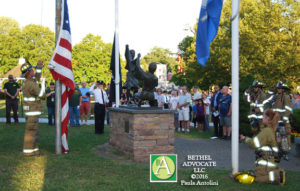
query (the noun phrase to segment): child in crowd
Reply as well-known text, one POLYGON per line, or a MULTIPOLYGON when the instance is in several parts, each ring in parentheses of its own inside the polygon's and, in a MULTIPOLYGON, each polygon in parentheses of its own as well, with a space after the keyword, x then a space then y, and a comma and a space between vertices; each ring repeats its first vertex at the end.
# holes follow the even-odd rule
POLYGON ((196 108, 196 121, 198 124, 198 129, 199 133, 201 131, 203 131, 204 124, 205 120, 205 115, 206 111, 204 103, 202 99, 199 99, 196 105, 197 110, 196 108))
POLYGON ((192 108, 193 112, 193 121, 192 121, 194 125, 194 128, 196 128, 196 122, 197 124, 196 117, 197 106, 199 102, 199 100, 194 100, 195 106, 194 104, 192 108))

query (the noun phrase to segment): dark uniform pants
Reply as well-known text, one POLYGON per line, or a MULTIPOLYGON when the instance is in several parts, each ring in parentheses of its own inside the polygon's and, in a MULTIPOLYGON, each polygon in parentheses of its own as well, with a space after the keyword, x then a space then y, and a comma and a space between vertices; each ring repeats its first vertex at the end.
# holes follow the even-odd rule
POLYGON ((212 120, 214 124, 214 136, 218 137, 222 137, 223 133, 222 132, 222 126, 220 125, 220 121, 219 116, 216 117, 212 115, 212 120))
POLYGON ((98 134, 103 134, 104 132, 104 126, 105 112, 106 114, 105 109, 105 105, 103 104, 96 103, 94 108, 95 120, 95 133, 98 134))
POLYGON ((18 122, 18 113, 17 115, 18 107, 18 99, 6 99, 6 123, 11 123, 11 110, 13 110, 13 117, 15 122, 18 122))
POLYGON ((280 184, 282 181, 280 177, 280 172, 284 172, 284 170, 280 168, 269 168, 265 166, 256 165, 258 166, 255 166, 254 171, 256 177, 255 178, 255 182, 267 183, 280 184))
POLYGON ((39 153, 38 146, 38 136, 39 138, 38 131, 38 116, 27 116, 26 119, 26 127, 24 141, 24 146, 23 153, 26 155, 33 155, 37 153, 39 153))

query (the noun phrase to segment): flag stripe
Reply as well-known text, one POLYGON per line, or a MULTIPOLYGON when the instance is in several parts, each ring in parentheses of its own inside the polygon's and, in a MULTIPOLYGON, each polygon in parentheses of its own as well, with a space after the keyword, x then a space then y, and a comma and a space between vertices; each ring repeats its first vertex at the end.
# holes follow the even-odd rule
POLYGON ((57 47, 57 49, 60 55, 66 58, 71 61, 72 59, 72 52, 71 52, 67 49, 63 47, 59 47, 61 46, 57 47))
POLYGON ((64 39, 68 40, 71 44, 72 40, 71 42, 71 36, 69 32, 70 31, 64 30, 63 29, 60 33, 60 39, 64 39))
POLYGON ((59 43, 60 46, 65 48, 71 52, 72 52, 72 47, 71 43, 67 40, 62 38, 60 41, 60 45, 59 43))
POLYGON ((67 79, 63 79, 63 80, 67 80, 70 79, 73 83, 73 74, 71 69, 70 71, 70 69, 56 63, 55 62, 56 66, 56 67, 55 71, 54 69, 55 73, 62 75, 60 76, 67 79))
POLYGON ((74 89, 75 86, 73 81, 68 78, 67 78, 59 73, 56 73, 54 70, 50 70, 54 79, 56 80, 60 79, 60 81, 65 81, 65 84, 72 89, 74 89))
POLYGON ((57 65, 61 65, 71 70, 72 70, 72 63, 70 59, 69 61, 69 59, 62 56, 58 53, 58 54, 55 55, 53 60, 57 63, 59 64, 57 65))

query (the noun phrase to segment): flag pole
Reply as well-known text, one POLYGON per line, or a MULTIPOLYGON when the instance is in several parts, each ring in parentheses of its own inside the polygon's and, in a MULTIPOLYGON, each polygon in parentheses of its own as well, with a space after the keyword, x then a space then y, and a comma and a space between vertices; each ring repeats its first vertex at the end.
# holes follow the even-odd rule
POLYGON ((232 54, 232 146, 232 174, 238 173, 239 163, 239 110, 239 0, 232 0, 232 54))
POLYGON ((119 58, 119 1, 117 0, 115 0, 115 84, 116 92, 115 96, 116 100, 115 99, 116 107, 119 107, 120 93, 120 87, 119 89, 120 83, 120 79, 119 70, 120 72, 119 63, 120 59, 119 58))
MULTIPOLYGON (((55 148, 56 154, 62 154, 62 150, 61 133, 61 101, 62 87, 62 83, 58 80, 56 80, 55 85, 55 124, 56 128, 55 141, 55 148)), ((55 27, 56 33, 55 32, 56 39, 56 43, 57 43, 59 35, 61 23, 61 20, 62 0, 56 0, 56 23, 55 27)))

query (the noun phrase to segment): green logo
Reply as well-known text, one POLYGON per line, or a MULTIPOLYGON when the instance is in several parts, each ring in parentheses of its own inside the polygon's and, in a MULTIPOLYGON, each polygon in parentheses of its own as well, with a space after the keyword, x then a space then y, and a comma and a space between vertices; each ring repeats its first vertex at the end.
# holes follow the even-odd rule
POLYGON ((150 182, 177 182, 177 155, 175 154, 151 154, 150 157, 150 182))

